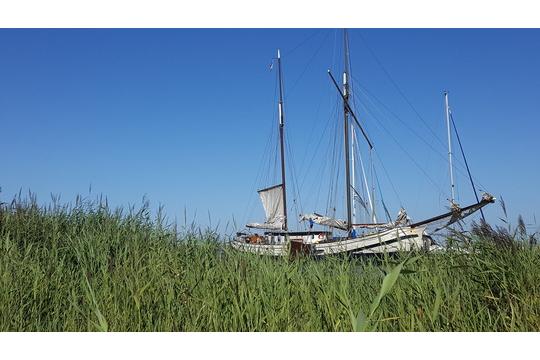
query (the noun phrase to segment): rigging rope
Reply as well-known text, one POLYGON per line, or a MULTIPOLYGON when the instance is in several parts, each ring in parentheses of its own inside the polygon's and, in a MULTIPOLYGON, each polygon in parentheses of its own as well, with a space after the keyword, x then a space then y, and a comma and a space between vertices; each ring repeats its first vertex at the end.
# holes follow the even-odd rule
MULTIPOLYGON (((289 89, 288 94, 290 95, 296 87, 297 85, 303 77, 306 72, 317 55, 322 48, 325 43, 326 39, 327 39, 330 32, 327 32, 326 35, 317 49, 308 61, 299 77, 297 78, 293 84, 293 86, 289 89)), ((286 97, 285 100, 287 99, 286 97)))
MULTIPOLYGON (((327 120, 327 126, 325 129, 325 135, 327 131, 330 135, 326 137, 327 141, 326 152, 320 156, 320 164, 318 172, 315 174, 316 178, 324 179, 324 174, 333 173, 335 168, 334 155, 336 150, 335 146, 336 138, 335 133, 337 125, 335 121, 333 121, 338 109, 337 99, 327 120), (333 125, 333 131, 331 126, 329 125, 333 125)), ((331 199, 331 190, 332 192, 334 177, 328 177, 326 186, 327 194, 327 202, 324 208, 328 210, 331 199)), ((318 181, 317 193, 315 203, 318 208, 319 198, 322 191, 323 181, 318 181)))
MULTIPOLYGON (((372 93, 366 88, 360 85, 356 85, 359 86, 360 93, 363 93, 367 99, 373 100, 379 104, 383 108, 394 118, 397 120, 409 131, 426 145, 437 155, 443 160, 447 162, 447 154, 445 151, 444 153, 439 150, 435 148, 417 132, 411 127, 402 119, 385 104, 376 96, 372 93)), ((466 166, 458 159, 455 159, 455 165, 459 165, 455 167, 455 168, 460 175, 465 177, 466 166)), ((483 187, 477 179, 474 180, 483 187)), ((374 105, 376 104, 373 101, 370 102, 374 105)), ((352 96, 355 96, 354 92, 352 96)))
POLYGON ((358 85, 360 89, 359 90, 364 93, 367 97, 371 98, 378 103, 396 119, 408 130, 419 139, 423 142, 435 152, 439 152, 433 145, 428 142, 403 120, 385 104, 377 97, 366 88, 362 85, 358 85))
POLYGON ((381 197, 381 203, 385 212, 387 218, 387 222, 391 222, 392 220, 391 216, 385 203, 382 192, 379 180, 377 175, 375 171, 375 177, 376 181, 381 197))
POLYGON ((396 196, 399 202, 400 206, 400 207, 404 208, 403 203, 392 181, 390 176, 378 154, 378 152, 375 152, 375 155, 381 165, 382 168, 396 196))
MULTIPOLYGON (((368 185, 367 178, 363 161, 363 159, 359 150, 359 148, 357 152, 358 156, 359 162, 362 175, 363 184, 362 188, 366 195, 367 195, 368 203, 370 207, 369 210, 366 206, 365 208, 366 212, 366 223, 373 221, 373 214, 374 202, 372 197, 370 194, 370 190, 368 185), (370 214, 370 210, 371 208, 371 212, 370 214)), ((356 143, 358 143, 357 138, 356 139, 356 143)))
POLYGON ((430 131, 436 140, 437 139, 444 147, 444 143, 439 137, 431 128, 412 104, 405 95, 404 93, 391 76, 377 56, 373 50, 368 44, 363 35, 359 32, 358 34, 366 47, 377 63, 381 68, 392 84, 418 117, 430 131))
MULTIPOLYGON (((311 152, 312 155, 306 169, 302 172, 305 174, 301 182, 300 186, 302 189, 306 179, 307 179, 308 171, 306 171, 310 169, 314 159, 319 150, 319 146, 322 141, 330 123, 330 117, 332 116, 327 116, 325 126, 321 134, 319 134, 317 145, 314 147, 310 146, 306 146, 305 149, 301 164, 306 164, 307 155, 311 152)), ((307 139, 307 145, 312 143, 313 134, 315 133, 317 121, 319 117, 320 112, 323 100, 323 98, 328 96, 330 89, 326 88, 328 93, 321 92, 318 104, 314 121, 315 126, 310 126, 310 133, 307 139)), ((334 111, 333 107, 329 114, 332 114, 334 111)), ((327 32, 327 37, 331 33, 327 32)))
MULTIPOLYGON (((333 145, 330 158, 330 174, 335 174, 335 176, 330 178, 328 195, 326 207, 326 212, 334 217, 337 205, 336 202, 341 175, 341 162, 337 159, 341 159, 343 150, 342 137, 337 135, 340 131, 341 127, 339 121, 333 121, 334 125, 334 136, 331 136, 333 145)), ((334 115, 334 119, 339 119, 340 110, 336 105, 336 112, 334 115)))
POLYGON ((397 145, 401 150, 415 165, 424 175, 435 187, 439 192, 444 193, 438 184, 437 185, 429 175, 420 165, 400 143, 388 129, 384 125, 382 121, 381 121, 364 105, 366 112, 371 114, 371 115, 376 121, 376 122, 389 136, 397 145))
MULTIPOLYGON (((360 152, 359 143, 355 132, 352 133, 355 138, 355 143, 358 147, 357 153, 361 162, 361 167, 366 188, 367 195, 372 207, 372 211, 371 216, 366 207, 366 215, 367 213, 366 223, 371 221, 375 222, 375 205, 376 207, 374 196, 369 196, 369 188, 367 188, 367 183, 364 170, 362 159, 360 152)), ((350 88, 349 90, 349 94, 353 93, 352 94, 352 105, 357 113, 357 104, 356 100, 357 98, 354 87, 356 80, 353 74, 352 65, 349 61, 348 65, 350 78, 349 81, 350 88)), ((369 151, 370 157, 370 168, 373 170, 372 147, 372 145, 369 151)), ((349 53, 350 55, 350 49, 348 49, 349 53)), ((353 150, 353 157, 354 155, 354 148, 353 150)), ((382 199, 382 192, 381 197, 382 199)))
POLYGON ((302 210, 302 206, 300 194, 298 186, 296 171, 294 164, 295 163, 289 140, 288 133, 285 134, 286 140, 286 150, 289 160, 288 162, 290 171, 289 173, 289 177, 292 183, 292 189, 293 201, 296 211, 295 215, 295 219, 298 219, 299 215, 303 212, 302 210))
MULTIPOLYGON (((269 155, 272 141, 274 133, 277 133, 275 128, 276 107, 275 107, 277 96, 277 77, 276 75, 274 85, 274 94, 272 102, 272 106, 273 112, 269 130, 270 134, 267 138, 263 153, 261 154, 260 159, 257 170, 256 175, 252 184, 250 194, 254 194, 258 189, 258 187, 262 180, 263 174, 263 167, 266 163, 267 169, 267 174, 269 169, 271 158, 269 155)), ((257 199, 253 195, 249 197, 248 202, 247 201, 243 219, 243 224, 249 222, 248 215, 253 212, 256 203, 257 202, 253 200, 257 199)))
MULTIPOLYGON (((449 112, 450 117, 460 148, 466 167, 474 194, 476 199, 477 203, 480 202, 477 194, 473 179, 471 175, 470 169, 466 158, 465 155, 459 135, 454 121, 452 112, 449 112)), ((484 214, 482 209, 480 209, 481 215, 485 223, 485 219, 484 214)))
MULTIPOLYGON (((320 135, 317 143, 315 147, 310 146, 306 147, 306 157, 308 151, 312 151, 312 155, 303 172, 304 175, 299 188, 304 189, 304 186, 310 172, 309 171, 312 167, 313 162, 317 156, 320 161, 316 171, 313 175, 313 179, 322 179, 325 173, 325 168, 327 165, 326 158, 319 154, 322 147, 320 146, 323 140, 324 139, 328 140, 328 146, 324 149, 329 149, 333 137, 325 135, 329 132, 332 116, 328 116, 324 129, 320 135)), ((318 184, 319 186, 316 192, 316 198, 314 204, 318 204, 319 197, 321 190, 322 185, 322 181, 318 181, 314 184, 318 184)), ((308 144, 310 143, 311 137, 308 137, 308 144)), ((313 182, 311 186, 308 190, 311 190, 313 186, 313 182)), ((334 113, 335 106, 332 111, 334 113)), ((305 164, 305 161, 301 162, 305 164)))
POLYGON ((314 37, 319 33, 325 29, 318 29, 302 41, 291 50, 283 54, 282 55, 283 58, 285 55, 286 54, 287 58, 289 56, 299 48, 304 45, 310 40, 314 37))

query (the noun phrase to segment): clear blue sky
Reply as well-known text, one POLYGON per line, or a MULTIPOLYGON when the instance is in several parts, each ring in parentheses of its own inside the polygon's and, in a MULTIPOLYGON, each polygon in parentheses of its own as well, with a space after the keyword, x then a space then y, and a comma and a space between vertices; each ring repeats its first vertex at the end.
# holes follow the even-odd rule
MULTIPOLYGON (((341 30, 326 29, 86 30, 1 30, 0 35, 0 101, 1 201, 9 201, 19 190, 35 192, 41 202, 48 202, 51 194, 60 194, 64 201, 72 201, 76 194, 87 195, 91 184, 93 196, 102 192, 113 206, 140 204, 145 195, 154 207, 162 203, 169 218, 183 220, 185 208, 189 219, 203 225, 220 223, 264 220, 255 189, 272 184, 272 177, 265 179, 265 145, 275 138, 276 111, 275 96, 276 72, 268 69, 278 47, 282 49, 286 96, 285 105, 290 164, 296 175, 299 197, 290 195, 303 205, 301 211, 324 211, 328 194, 326 184, 331 174, 324 167, 334 129, 340 120, 333 109, 338 99, 325 71, 330 67, 337 76, 341 68, 341 30)), ((390 177, 391 184, 381 168, 377 168, 386 202, 393 216, 402 204, 416 221, 445 211, 449 194, 448 168, 444 158, 446 139, 442 91, 450 90, 450 101, 473 174, 485 190, 505 199, 512 222, 521 213, 529 225, 539 213, 540 139, 540 30, 450 30, 352 29, 350 35, 353 76, 358 89, 357 108, 390 177), (374 101, 376 96, 399 120, 374 101), (403 148, 422 167, 421 171, 404 152, 403 148)), ((474 201, 465 173, 457 173, 459 202, 464 205, 474 201)), ((485 210, 490 221, 503 215, 498 204, 485 210)))

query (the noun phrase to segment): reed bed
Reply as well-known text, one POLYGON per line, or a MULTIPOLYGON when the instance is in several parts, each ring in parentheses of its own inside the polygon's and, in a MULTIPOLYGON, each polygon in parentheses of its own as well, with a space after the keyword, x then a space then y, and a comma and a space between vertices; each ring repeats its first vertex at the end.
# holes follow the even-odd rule
MULTIPOLYGON (((424 254, 404 254, 389 258, 364 258, 352 259, 343 257, 275 259, 234 252, 214 231, 199 231, 192 227, 180 229, 165 225, 162 217, 152 218, 148 207, 111 210, 103 200, 90 202, 79 198, 73 205, 61 205, 57 202, 47 207, 39 207, 33 198, 26 200, 19 198, 8 204, 2 204, 0 212, 0 330, 5 331, 393 331, 539 331, 540 326, 540 250, 531 242, 513 239, 509 246, 501 246, 485 226, 466 238, 467 247, 451 247, 444 252, 424 254)), ((457 236, 453 243, 465 241, 457 236)))

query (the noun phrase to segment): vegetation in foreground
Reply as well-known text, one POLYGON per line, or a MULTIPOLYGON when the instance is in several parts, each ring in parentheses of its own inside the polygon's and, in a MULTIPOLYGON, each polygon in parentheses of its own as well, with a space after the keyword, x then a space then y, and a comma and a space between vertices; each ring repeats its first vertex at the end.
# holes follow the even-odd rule
POLYGON ((500 229, 494 230, 485 224, 476 227, 474 233, 454 240, 467 243, 466 251, 452 248, 440 253, 404 255, 388 259, 350 259, 337 257, 315 260, 310 258, 274 259, 233 252, 212 232, 178 231, 164 225, 160 217, 152 219, 146 206, 138 211, 110 210, 102 201, 88 202, 80 199, 72 206, 52 205, 46 209, 20 198, 9 204, 3 204, 0 211, 0 331, 341 331, 364 330, 387 331, 539 331, 540 325, 540 250, 534 243, 534 237, 518 231, 514 234, 500 229))

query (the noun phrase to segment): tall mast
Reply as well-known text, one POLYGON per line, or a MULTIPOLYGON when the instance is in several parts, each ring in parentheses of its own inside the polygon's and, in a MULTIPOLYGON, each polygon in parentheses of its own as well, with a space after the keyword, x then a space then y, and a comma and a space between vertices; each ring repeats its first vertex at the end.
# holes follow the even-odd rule
POLYGON ((344 100, 343 104, 344 110, 344 135, 345 157, 346 186, 346 195, 347 217, 347 229, 349 233, 352 228, 351 194, 351 186, 350 163, 349 130, 349 118, 348 120, 349 112, 348 108, 349 90, 348 74, 349 62, 349 53, 347 31, 345 28, 344 33, 344 61, 343 84, 343 95, 344 100))
POLYGON ((448 98, 448 91, 444 91, 445 100, 446 120, 447 124, 448 144, 449 169, 450 173, 451 191, 451 204, 454 204, 455 197, 454 184, 453 172, 452 159, 451 134, 450 127, 450 114, 448 98))
POLYGON ((280 142, 281 164, 282 189, 283 193, 284 224, 283 228, 286 232, 288 230, 287 221, 287 214, 286 191, 285 162, 284 139, 284 122, 283 99, 283 90, 282 73, 281 64, 280 51, 278 48, 277 55, 278 68, 279 86, 279 102, 278 106, 279 114, 279 122, 280 142))

